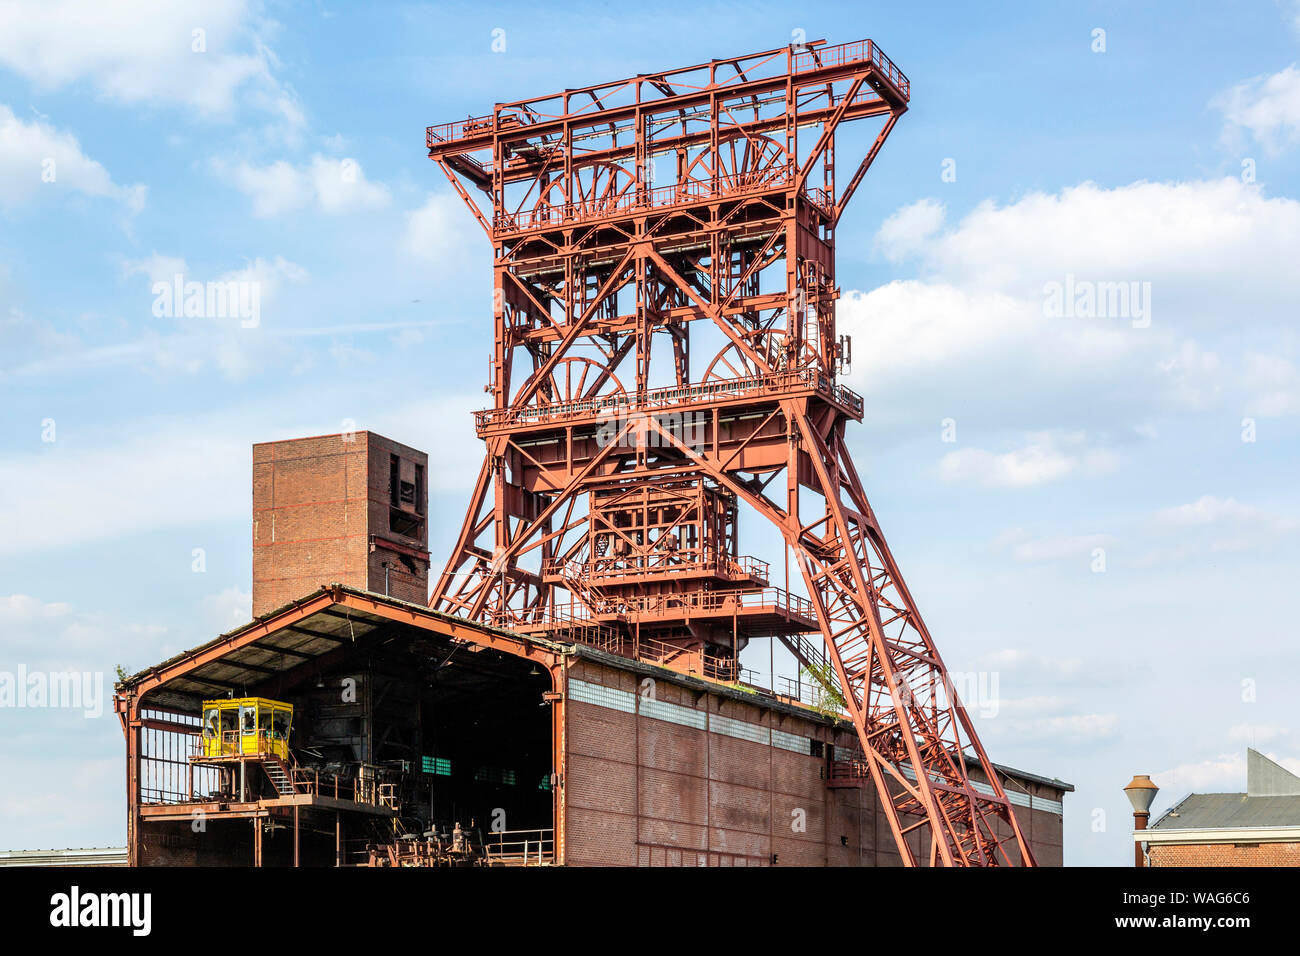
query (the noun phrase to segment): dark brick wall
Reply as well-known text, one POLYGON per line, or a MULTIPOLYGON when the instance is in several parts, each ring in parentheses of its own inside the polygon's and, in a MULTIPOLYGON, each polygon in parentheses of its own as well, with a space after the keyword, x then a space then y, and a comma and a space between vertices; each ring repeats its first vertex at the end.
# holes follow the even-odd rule
MULTIPOLYGON (((572 865, 763 866, 772 864, 808 866, 890 866, 902 863, 872 787, 829 789, 822 776, 825 758, 571 699, 566 702, 565 861, 572 865)), ((854 750, 855 734, 818 722, 662 681, 655 682, 654 699, 854 750)), ((1061 864, 1061 817, 1052 812, 1015 808, 1040 864, 1061 864)), ((570 678, 636 693, 640 675, 580 660, 570 670, 570 678)), ((1037 796, 1060 801, 1061 792, 1021 780, 1037 796)), ((925 860, 929 841, 919 831, 911 837, 914 853, 925 860)))

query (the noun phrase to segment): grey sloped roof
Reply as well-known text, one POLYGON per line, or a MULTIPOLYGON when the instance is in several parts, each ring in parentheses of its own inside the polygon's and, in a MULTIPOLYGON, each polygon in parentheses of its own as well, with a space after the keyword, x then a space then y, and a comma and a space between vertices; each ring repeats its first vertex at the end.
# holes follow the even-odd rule
POLYGON ((1300 795, 1268 796, 1251 796, 1245 793, 1193 794, 1174 806, 1152 825, 1151 829, 1164 830, 1300 826, 1300 795))

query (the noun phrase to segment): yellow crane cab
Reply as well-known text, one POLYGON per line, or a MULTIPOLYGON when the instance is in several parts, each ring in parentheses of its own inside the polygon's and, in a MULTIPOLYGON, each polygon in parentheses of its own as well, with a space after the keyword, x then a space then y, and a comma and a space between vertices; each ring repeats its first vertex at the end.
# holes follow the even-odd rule
POLYGON ((289 762, 289 738, 292 726, 293 705, 261 697, 249 697, 203 701, 201 755, 203 759, 238 758, 244 756, 272 755, 289 762))

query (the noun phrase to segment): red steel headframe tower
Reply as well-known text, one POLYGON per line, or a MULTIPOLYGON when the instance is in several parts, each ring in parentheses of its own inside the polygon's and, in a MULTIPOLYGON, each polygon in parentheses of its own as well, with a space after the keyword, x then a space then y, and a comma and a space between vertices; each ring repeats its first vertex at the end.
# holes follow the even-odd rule
POLYGON ((925 862, 909 833, 927 833, 930 865, 1034 864, 1028 845, 889 550, 845 445, 845 425, 862 419, 862 398, 835 381, 849 358, 849 343, 836 335, 834 232, 846 206, 909 101, 909 80, 870 40, 835 46, 803 44, 496 106, 492 114, 427 129, 427 148, 488 235, 494 251, 494 350, 490 364, 492 406, 475 417, 487 450, 464 525, 429 602, 441 610, 522 631, 548 633, 723 679, 734 679, 739 652, 752 636, 778 637, 799 661, 840 693, 863 746, 856 772, 871 776, 905 864, 925 862), (773 584, 767 563, 738 554, 738 519, 742 504, 779 528, 809 596, 773 584), (836 180, 836 134, 842 124, 868 118, 882 125, 846 182, 836 180), (988 785, 971 781, 969 765, 980 765, 988 785))

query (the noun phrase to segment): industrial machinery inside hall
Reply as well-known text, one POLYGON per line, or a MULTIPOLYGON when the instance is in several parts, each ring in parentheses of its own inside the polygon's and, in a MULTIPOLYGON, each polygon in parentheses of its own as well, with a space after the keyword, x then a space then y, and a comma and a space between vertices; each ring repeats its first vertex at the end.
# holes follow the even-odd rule
MULTIPOLYGON (((334 836, 333 859, 340 864, 379 866, 445 866, 550 865, 555 850, 550 817, 550 752, 538 746, 546 725, 506 737, 500 724, 522 710, 535 718, 546 679, 495 655, 465 651, 458 644, 417 639, 400 640, 391 634, 363 645, 369 664, 319 672, 292 684, 279 679, 284 698, 256 695, 203 700, 193 719, 184 762, 186 780, 148 791, 159 805, 178 802, 202 806, 206 823, 214 832, 221 827, 223 852, 243 844, 226 822, 253 822, 252 857, 258 866, 268 854, 285 857, 275 833, 290 833, 297 862, 303 840, 311 841, 306 856, 319 862, 329 851, 320 838, 334 836), (459 700, 479 693, 478 683, 495 680, 497 670, 516 671, 533 690, 511 687, 512 703, 499 705, 495 720, 458 705, 459 700), (505 830, 506 816, 525 825, 522 830, 505 830)), ((347 640, 306 624, 288 634, 297 641, 314 640, 352 650, 352 636, 365 631, 361 621, 343 618, 347 640)), ((257 648, 255 667, 267 671, 266 661, 281 657, 299 661, 306 652, 257 648)), ((155 784, 172 761, 167 747, 156 748, 148 777, 155 784)), ((185 724, 160 721, 154 735, 185 724)))
POLYGON ((494 337, 487 388, 493 403, 475 417, 486 451, 464 522, 430 602, 437 610, 517 631, 579 641, 716 679, 734 680, 740 652, 751 638, 773 636, 840 695, 860 741, 859 771, 873 783, 905 865, 921 863, 907 838, 920 827, 928 832, 931 865, 1033 864, 1033 853, 885 541, 847 447, 846 428, 863 418, 863 399, 838 380, 851 356, 850 343, 837 332, 835 234, 847 206, 910 100, 910 82, 873 40, 830 46, 819 40, 499 105, 488 115, 427 128, 427 152, 455 187, 493 246, 494 337), (739 549, 742 511, 778 530, 787 555, 780 573, 739 549), (875 124, 857 150, 850 123, 875 124), (968 758, 990 784, 974 785, 968 758))

